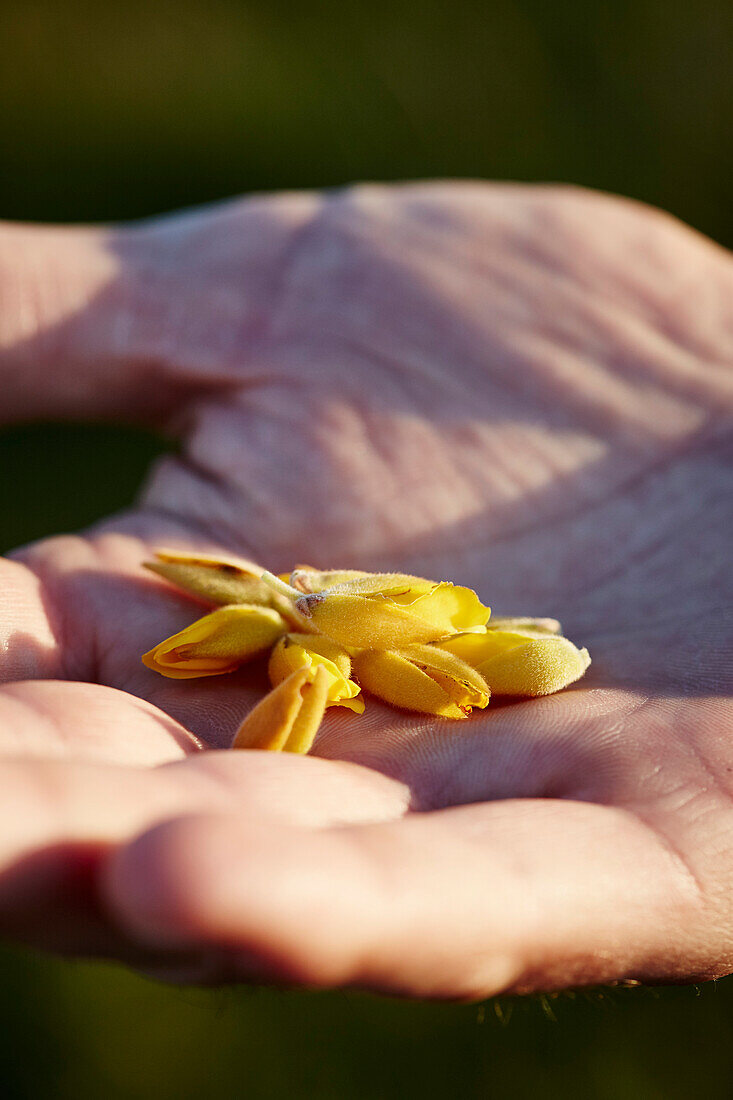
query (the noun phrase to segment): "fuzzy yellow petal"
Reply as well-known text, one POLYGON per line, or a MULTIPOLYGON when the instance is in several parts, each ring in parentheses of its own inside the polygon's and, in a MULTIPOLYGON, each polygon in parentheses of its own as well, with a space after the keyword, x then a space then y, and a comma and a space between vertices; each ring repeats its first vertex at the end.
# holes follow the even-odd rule
POLYGON ((474 630, 484 628, 490 616, 490 609, 482 604, 473 590, 447 582, 442 582, 434 587, 431 591, 419 597, 409 608, 413 613, 445 629, 445 633, 474 630))
POLYGON ((327 700, 328 679, 322 667, 298 669, 259 702, 243 722, 232 743, 232 748, 308 753, 324 714, 327 700))
POLYGON ((354 668, 363 688, 391 705, 414 711, 458 719, 465 717, 464 713, 453 701, 443 687, 408 659, 393 651, 366 650, 356 656, 354 668))
POLYGON ((306 570, 302 577, 299 570, 293 574, 300 582, 309 586, 308 591, 320 591, 336 588, 341 591, 364 596, 385 595, 394 595, 397 600, 404 598, 409 602, 433 589, 438 582, 416 576, 396 573, 371 573, 349 570, 317 572, 306 570))
POLYGON ((400 651, 367 650, 360 653, 354 658, 354 670, 364 688, 390 704, 411 710, 454 718, 464 718, 474 706, 482 708, 488 704, 490 693, 481 675, 452 655, 425 645, 414 645, 400 651))
POLYGON ((320 592, 302 596, 296 603, 297 610, 311 620, 316 629, 348 647, 393 649, 413 643, 428 643, 463 630, 482 629, 491 613, 471 590, 447 583, 437 583, 423 579, 394 574, 375 575, 338 585, 320 592))
POLYGON ((351 570, 338 570, 322 571, 306 566, 297 566, 287 579, 292 586, 301 592, 306 594, 320 591, 338 584, 369 576, 366 572, 351 570))
POLYGON ((315 665, 309 675, 311 679, 301 690, 303 701, 294 721, 283 751, 305 754, 310 750, 324 715, 327 704, 329 680, 326 670, 323 665, 315 665))
MULTIPOLYGON (((322 635, 298 633, 291 631, 280 639, 272 654, 278 653, 284 656, 289 653, 292 657, 291 650, 299 647, 314 655, 318 655, 334 663, 340 672, 347 678, 351 675, 351 657, 345 649, 333 640, 322 635)), ((296 664, 294 663, 287 673, 294 671, 296 664)), ((296 657, 297 668, 303 663, 296 657)))
POLYGON ((156 552, 156 560, 144 563, 145 568, 165 578, 180 588, 214 604, 260 604, 272 607, 272 591, 260 578, 263 569, 256 564, 242 559, 161 550, 156 552))
POLYGON ((525 640, 525 644, 511 647, 479 664, 477 668, 496 695, 538 696, 553 694, 581 678, 590 664, 590 657, 586 649, 579 649, 565 637, 549 637, 525 640))
POLYGON ((268 668, 271 683, 276 686, 298 669, 323 666, 329 678, 327 705, 341 705, 362 714, 365 704, 360 696, 360 686, 350 679, 351 661, 350 655, 335 642, 322 636, 290 633, 282 638, 272 650, 268 668))
POLYGON ((519 631, 504 631, 499 629, 459 634, 436 642, 435 648, 452 653, 476 669, 484 662, 510 649, 525 645, 536 635, 529 632, 519 631))
POLYGON ((378 647, 386 649, 413 642, 429 642, 443 636, 446 632, 432 624, 416 617, 404 608, 383 597, 374 599, 334 590, 302 597, 296 604, 297 609, 312 622, 316 629, 347 647, 361 648, 378 647))
POLYGON ((287 624, 275 609, 254 605, 233 605, 220 608, 197 621, 178 633, 160 643, 142 657, 143 664, 169 678, 180 679, 221 674, 232 671, 240 665, 268 650, 287 629, 287 624))
POLYGON ((482 709, 489 705, 490 691, 482 675, 475 669, 455 655, 431 645, 412 645, 399 651, 400 655, 406 658, 442 686, 452 700, 464 711, 469 711, 474 707, 482 709))
POLYGON ((580 650, 565 637, 537 630, 506 630, 492 629, 482 633, 461 634, 436 643, 435 648, 454 654, 479 671, 484 676, 493 694, 534 696, 554 693, 581 677, 591 662, 586 649, 580 650))
POLYGON ((308 583, 310 592, 329 590, 374 598, 387 597, 397 604, 407 607, 420 606, 416 613, 423 617, 444 623, 449 631, 470 629, 485 624, 489 617, 489 609, 483 606, 471 589, 454 585, 450 582, 440 582, 413 575, 394 573, 362 573, 345 571, 320 574, 306 573, 303 578, 303 583, 308 583), (314 586, 313 576, 319 577, 318 587, 314 586))
POLYGON ((493 616, 487 626, 487 630, 501 630, 510 632, 515 631, 525 633, 551 635, 563 633, 561 624, 557 619, 547 618, 493 616))

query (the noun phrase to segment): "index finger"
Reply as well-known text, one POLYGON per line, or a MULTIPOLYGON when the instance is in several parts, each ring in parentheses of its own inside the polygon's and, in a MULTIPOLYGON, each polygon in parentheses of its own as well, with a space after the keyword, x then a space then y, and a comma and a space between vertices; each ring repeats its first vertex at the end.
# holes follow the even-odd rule
POLYGON ((505 991, 522 991, 627 978, 661 979, 709 975, 720 965, 721 949, 699 880, 664 838, 629 811, 585 803, 547 800, 518 800, 411 815, 399 821, 306 832, 290 828, 264 829, 230 815, 186 817, 146 833, 117 852, 104 881, 105 897, 115 919, 141 944, 170 949, 216 947, 226 949, 227 971, 215 977, 293 982, 319 986, 355 986, 421 997, 479 998, 505 991))

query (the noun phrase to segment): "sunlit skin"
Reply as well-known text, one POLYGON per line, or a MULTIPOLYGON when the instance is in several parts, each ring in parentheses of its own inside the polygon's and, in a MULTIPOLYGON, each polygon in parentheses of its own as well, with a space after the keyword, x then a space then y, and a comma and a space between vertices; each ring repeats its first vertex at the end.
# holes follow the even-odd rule
POLYGON ((134 508, 79 536, 49 538, 0 562, 0 783, 0 926, 5 933, 64 951, 112 956, 178 981, 269 980, 459 998, 611 980, 697 980, 733 970, 733 725, 730 702, 730 456, 733 266, 726 252, 665 215, 628 202, 575 190, 454 183, 263 198, 219 206, 118 230, 8 227, 0 231, 0 338, 3 418, 108 417, 155 424, 179 440, 180 451, 154 468, 134 508), (330 707, 310 756, 221 749, 268 684, 264 665, 202 680, 167 680, 142 666, 139 655, 207 610, 141 566, 157 546, 242 555, 282 572, 297 562, 448 578, 475 589, 496 614, 554 616, 594 660, 584 680, 556 696, 496 704, 459 723, 398 712, 371 699, 363 717, 330 707))

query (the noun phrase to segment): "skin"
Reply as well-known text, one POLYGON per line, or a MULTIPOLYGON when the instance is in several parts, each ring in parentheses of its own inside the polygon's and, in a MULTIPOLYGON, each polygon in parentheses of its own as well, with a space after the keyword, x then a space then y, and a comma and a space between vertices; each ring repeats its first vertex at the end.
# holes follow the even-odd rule
POLYGON ((6 422, 36 417, 107 417, 156 424, 180 445, 152 471, 136 507, 79 536, 53 537, 0 561, 0 930, 53 950, 121 958, 147 972, 183 981, 262 980, 456 998, 620 980, 689 981, 727 974, 733 967, 733 757, 731 705, 729 470, 733 348, 733 263, 723 250, 664 214, 629 202, 577 190, 455 183, 254 198, 119 229, 5 226, 0 232, 0 369, 6 422), (363 717, 331 709, 310 757, 220 751, 265 686, 261 667, 203 681, 168 682, 141 666, 139 654, 199 616, 203 608, 139 566, 156 546, 239 553, 279 572, 295 563, 402 570, 473 586, 496 612, 558 616, 570 637, 589 648, 594 662, 583 682, 549 699, 501 703, 459 724, 391 710, 371 700, 363 717))

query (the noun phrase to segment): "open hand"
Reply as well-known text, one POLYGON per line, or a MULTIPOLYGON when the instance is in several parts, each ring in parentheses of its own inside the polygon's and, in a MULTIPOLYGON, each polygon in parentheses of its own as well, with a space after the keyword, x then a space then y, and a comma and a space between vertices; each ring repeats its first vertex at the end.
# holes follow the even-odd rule
POLYGON ((9 228, 0 237, 0 288, 8 287, 0 318, 7 417, 106 416, 157 424, 177 437, 181 448, 154 469, 136 507, 83 535, 51 538, 0 562, 1 928, 53 949, 121 957, 146 970, 184 980, 263 979, 457 997, 621 979, 682 980, 721 975, 733 968, 733 724, 731 712, 729 437, 733 351, 733 263, 721 249, 654 210, 579 190, 453 183, 252 199, 116 230, 9 228), (140 654, 202 613, 201 607, 140 567, 157 546, 238 553, 278 572, 296 563, 405 571, 470 585, 496 612, 554 616, 594 660, 586 679, 556 697, 495 705, 460 723, 397 712, 370 700, 364 717, 330 709, 310 757, 220 751, 266 685, 261 668, 201 681, 166 681, 140 665, 140 654), (35 271, 31 290, 14 283, 7 248, 35 271))

